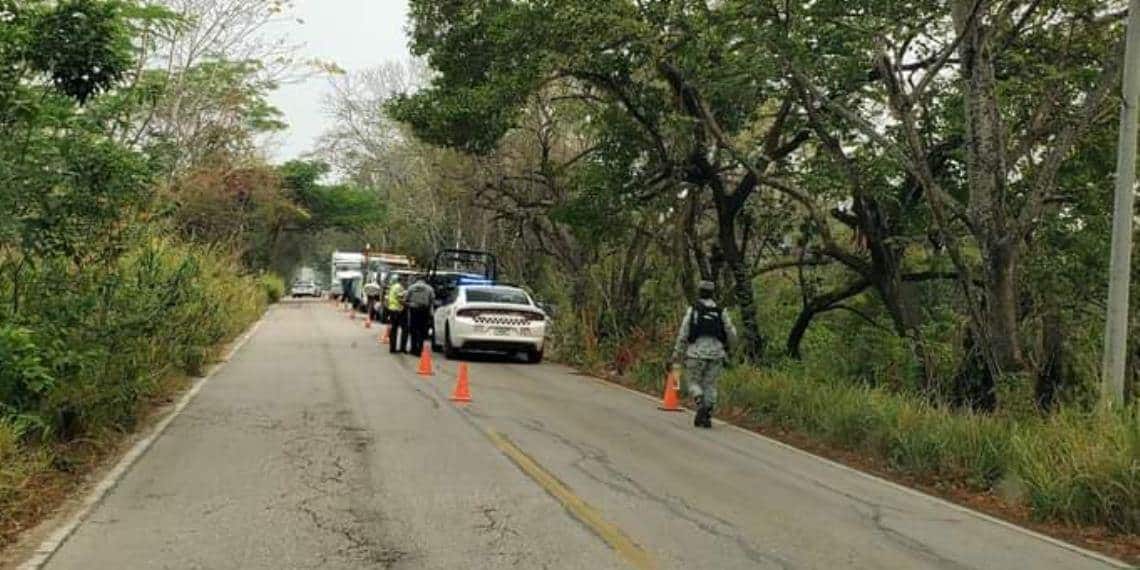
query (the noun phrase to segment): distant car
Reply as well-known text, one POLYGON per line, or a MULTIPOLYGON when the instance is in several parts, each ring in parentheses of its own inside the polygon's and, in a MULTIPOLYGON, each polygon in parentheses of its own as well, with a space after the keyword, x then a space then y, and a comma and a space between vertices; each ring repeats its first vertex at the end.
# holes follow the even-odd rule
POLYGON ((529 363, 539 363, 543 360, 547 323, 547 316, 526 291, 517 287, 483 284, 467 285, 460 282, 446 297, 439 299, 434 314, 433 345, 449 358, 457 358, 462 351, 477 350, 501 352, 524 355, 529 363))
POLYGON ((299 282, 294 283, 291 289, 291 295, 293 298, 304 297, 319 297, 321 293, 319 288, 313 282, 299 282))

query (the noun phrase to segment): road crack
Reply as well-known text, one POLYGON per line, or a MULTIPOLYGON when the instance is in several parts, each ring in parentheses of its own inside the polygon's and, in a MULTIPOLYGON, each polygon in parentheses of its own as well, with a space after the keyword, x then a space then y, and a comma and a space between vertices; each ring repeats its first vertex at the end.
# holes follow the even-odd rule
POLYGON ((514 419, 523 427, 545 435, 575 452, 578 457, 572 462, 571 466, 594 481, 629 497, 649 501, 662 507, 678 519, 687 522, 704 533, 735 543, 744 556, 758 564, 774 565, 787 569, 793 568, 792 563, 776 554, 763 551, 742 534, 733 523, 715 515, 696 508, 680 497, 661 495, 651 491, 627 474, 616 468, 603 450, 576 442, 548 428, 541 421, 532 419, 514 419), (601 470, 601 475, 590 468, 592 465, 601 470))

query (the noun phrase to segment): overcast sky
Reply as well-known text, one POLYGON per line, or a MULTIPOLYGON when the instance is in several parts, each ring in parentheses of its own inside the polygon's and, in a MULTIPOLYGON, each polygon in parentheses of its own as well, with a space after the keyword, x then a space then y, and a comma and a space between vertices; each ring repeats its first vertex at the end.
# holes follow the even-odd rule
MULTIPOLYGON (((301 58, 330 61, 350 72, 372 67, 389 60, 403 60, 409 57, 404 30, 406 24, 407 0, 298 0, 293 15, 303 22, 289 24, 288 36, 295 42, 303 44, 301 58)), ((321 99, 329 92, 328 77, 316 77, 300 83, 285 85, 272 95, 271 102, 283 112, 290 127, 271 151, 276 160, 288 160, 311 150, 315 139, 321 134, 325 120, 321 99)))

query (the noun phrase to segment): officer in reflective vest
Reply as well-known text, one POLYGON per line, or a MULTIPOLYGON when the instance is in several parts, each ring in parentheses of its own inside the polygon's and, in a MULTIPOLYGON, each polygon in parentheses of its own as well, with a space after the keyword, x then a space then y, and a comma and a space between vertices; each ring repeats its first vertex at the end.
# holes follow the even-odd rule
POLYGON ((698 408, 694 423, 695 427, 712 428, 711 419, 717 399, 717 382, 724 371, 729 349, 737 342, 737 332, 727 313, 717 305, 713 298, 715 294, 715 284, 706 280, 699 285, 697 302, 688 310, 678 333, 671 362, 676 368, 683 359, 685 380, 698 408))
POLYGON ((407 320, 404 303, 404 297, 405 291, 402 282, 398 279, 389 285, 386 303, 390 326, 389 345, 390 353, 407 352, 408 339, 407 320))

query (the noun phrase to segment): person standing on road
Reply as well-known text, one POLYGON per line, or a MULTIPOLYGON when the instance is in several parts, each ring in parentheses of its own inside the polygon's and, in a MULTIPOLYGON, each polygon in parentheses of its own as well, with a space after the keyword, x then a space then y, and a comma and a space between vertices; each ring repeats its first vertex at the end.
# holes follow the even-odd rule
POLYGON ((697 412, 694 422, 695 427, 712 428, 711 418, 717 399, 717 382, 724 371, 729 349, 737 342, 737 332, 727 313, 714 302, 715 284, 709 281, 699 283, 697 302, 688 310, 678 333, 671 362, 676 369, 683 360, 685 380, 697 406, 697 412))
POLYGON ((386 302, 390 328, 389 337, 389 345, 390 353, 407 352, 407 338, 406 315, 404 303, 404 288, 400 280, 396 279, 389 287, 386 302), (401 340, 401 333, 404 334, 401 340))
POLYGON ((364 288, 367 306, 366 307, 369 319, 374 322, 379 321, 381 313, 381 287, 375 280, 367 284, 364 288))
POLYGON ((414 355, 419 356, 426 340, 431 318, 431 311, 435 296, 434 289, 425 280, 421 274, 408 289, 405 295, 405 302, 409 315, 409 326, 411 334, 411 351, 414 355))

